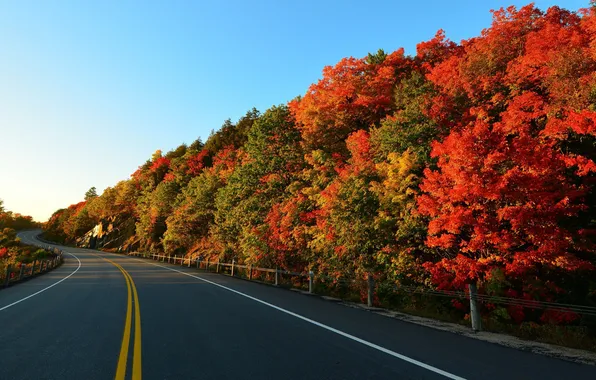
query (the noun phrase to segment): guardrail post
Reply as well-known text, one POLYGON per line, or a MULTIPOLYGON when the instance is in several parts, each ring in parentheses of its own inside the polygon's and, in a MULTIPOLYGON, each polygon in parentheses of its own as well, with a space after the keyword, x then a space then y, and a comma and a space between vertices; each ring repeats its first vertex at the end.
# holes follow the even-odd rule
POLYGON ((313 271, 309 271, 309 293, 313 293, 314 287, 314 275, 313 271))
POLYGON ((235 263, 235 259, 232 260, 231 274, 232 278, 234 275, 234 269, 235 263))
POLYGON ((21 264, 19 274, 19 279, 20 281, 23 277, 24 268, 24 264, 22 262, 21 264))
POLYGON ((220 260, 218 257, 216 268, 216 273, 219 273, 220 261, 220 260))
POLYGON ((189 256, 188 261, 188 268, 192 267, 191 266, 191 259, 189 256))
POLYGON ((168 255, 168 263, 170 263, 171 259, 171 255, 168 255))
POLYGON ((39 264, 39 273, 42 273, 43 265, 43 260, 41 260, 39 264))
POLYGON ((370 307, 374 306, 373 305, 374 295, 374 279, 371 273, 369 273, 368 276, 367 280, 368 286, 367 305, 370 307))
POLYGON ((209 261, 209 258, 207 258, 206 263, 206 269, 204 270, 208 271, 209 269, 209 263, 210 265, 209 261))
POLYGON ((199 265, 200 261, 200 259, 198 256, 196 259, 196 268, 199 269, 200 267, 200 263, 199 265))
POLYGON ((249 280, 252 280, 252 271, 253 273, 252 269, 252 265, 249 265, 249 280))
POLYGON ((277 267, 276 266, 275 273, 275 286, 278 286, 278 277, 279 271, 277 267))
POLYGON ((35 259, 32 263, 30 274, 30 276, 33 276, 34 274, 36 262, 36 261, 35 259))
POLYGON ((473 331, 476 332, 481 331, 482 329, 481 319, 477 303, 477 288, 476 283, 470 283, 469 286, 470 308, 470 313, 473 331))
POLYGON ((7 265, 5 275, 4 287, 8 287, 8 285, 10 280, 11 268, 11 264, 7 265))

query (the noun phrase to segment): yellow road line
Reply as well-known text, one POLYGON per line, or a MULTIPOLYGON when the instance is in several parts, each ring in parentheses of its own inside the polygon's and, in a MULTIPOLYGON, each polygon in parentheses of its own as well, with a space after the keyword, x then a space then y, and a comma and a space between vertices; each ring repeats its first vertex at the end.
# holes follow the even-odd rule
POLYGON ((135 380, 141 380, 142 376, 142 365, 141 342, 141 326, 140 305, 137 290, 135 286, 131 276, 126 272, 132 284, 133 293, 134 297, 135 309, 135 335, 133 356, 132 379, 135 380))
POLYGON ((141 324, 140 307, 137 290, 133 280, 129 273, 123 267, 117 263, 104 257, 101 258, 105 260, 117 267, 122 273, 126 281, 128 294, 126 320, 120 353, 116 373, 115 380, 124 380, 126 376, 127 361, 130 342, 130 337, 132 325, 132 301, 134 296, 135 325, 134 332, 133 362, 132 369, 132 380, 141 380, 142 376, 141 329, 141 324), (132 288, 132 297, 131 295, 132 288))
POLYGON ((120 352, 116 373, 115 380, 124 380, 126 375, 126 371, 128 354, 129 344, 130 340, 132 316, 132 306, 131 287, 129 279, 121 268, 117 268, 123 273, 126 283, 127 287, 127 309, 125 325, 124 330, 120 352))

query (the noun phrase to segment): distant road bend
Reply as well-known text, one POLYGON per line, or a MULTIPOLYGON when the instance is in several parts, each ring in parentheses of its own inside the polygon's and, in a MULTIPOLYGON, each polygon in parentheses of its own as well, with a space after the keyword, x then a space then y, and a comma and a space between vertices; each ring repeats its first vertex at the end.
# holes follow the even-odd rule
MULTIPOLYGON (((508 348, 397 320, 282 289, 186 268, 87 249, 59 247, 65 251, 65 264, 50 273, 0 291, 0 379, 276 379, 596 379, 596 367, 561 360, 508 348)), ((34 244, 39 230, 19 233, 24 242, 34 244)))

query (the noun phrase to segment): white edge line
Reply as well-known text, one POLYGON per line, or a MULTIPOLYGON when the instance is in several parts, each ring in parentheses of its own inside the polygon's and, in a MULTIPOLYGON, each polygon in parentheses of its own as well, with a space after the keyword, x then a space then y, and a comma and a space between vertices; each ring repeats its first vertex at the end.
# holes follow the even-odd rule
POLYGON ((250 299, 292 316, 347 338, 387 354, 410 363, 441 375, 448 378, 456 380, 465 380, 465 378, 455 375, 424 363, 375 344, 316 321, 262 300, 236 290, 198 276, 175 269, 138 259, 132 259, 134 260, 159 267, 183 274, 224 289, 250 299))
POLYGON ((0 311, 2 311, 35 296, 55 286, 64 281, 73 275, 79 270, 81 266, 81 262, 78 257, 73 254, 69 252, 65 252, 74 257, 78 262, 78 267, 71 273, 67 276, 49 286, 38 291, 28 296, 0 308, 0 311))

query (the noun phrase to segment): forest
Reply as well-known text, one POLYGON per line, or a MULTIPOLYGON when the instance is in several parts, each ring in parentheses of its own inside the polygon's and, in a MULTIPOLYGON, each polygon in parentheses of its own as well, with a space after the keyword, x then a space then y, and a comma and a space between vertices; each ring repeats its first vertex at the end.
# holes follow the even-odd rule
MULTIPOLYGON (((262 112, 252 109, 236 122, 228 120, 203 143, 200 139, 164 154, 158 150, 128 178, 98 194, 93 189, 85 195, 86 200, 55 212, 45 225, 46 238, 79 245, 99 236, 98 247, 206 257, 270 268, 323 273, 336 279, 373 276, 377 282, 407 289, 418 288, 439 291, 467 291, 467 284, 476 283, 480 294, 561 304, 596 306, 596 6, 574 11, 553 7, 544 11, 530 5, 493 11, 493 23, 478 36, 457 43, 448 39, 441 29, 431 40, 418 43, 415 56, 405 55, 403 48, 392 52, 379 51, 362 58, 349 57, 323 69, 322 77, 301 96, 262 112)), ((482 311, 486 321, 541 329, 545 326, 567 326, 570 333, 596 335, 596 314, 565 310, 486 302, 482 311)), ((432 307, 467 318, 466 303, 439 298, 432 307)), ((400 300, 404 309, 420 308, 420 297, 412 295, 400 300)))

